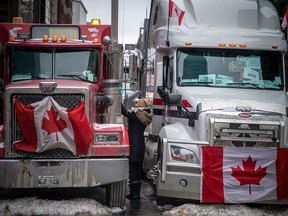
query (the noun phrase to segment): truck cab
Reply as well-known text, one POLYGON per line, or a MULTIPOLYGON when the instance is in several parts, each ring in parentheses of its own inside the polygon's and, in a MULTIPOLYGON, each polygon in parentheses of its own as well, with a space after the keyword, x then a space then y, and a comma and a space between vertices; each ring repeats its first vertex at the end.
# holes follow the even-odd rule
POLYGON ((2 106, 0 158, 0 188, 47 188, 92 187, 102 186, 106 188, 107 205, 112 206, 123 207, 125 203, 125 195, 128 173, 129 143, 127 129, 124 125, 120 110, 120 105, 122 98, 120 90, 121 84, 118 74, 122 74, 121 68, 122 58, 121 46, 111 42, 111 26, 105 25, 23 24, 0 23, 2 94, 2 106))
MULTIPOLYGON (((198 1, 160 1, 156 0, 151 2, 150 19, 146 22, 144 39, 148 43, 142 52, 148 52, 146 61, 154 62, 153 114, 152 131, 146 145, 146 159, 145 168, 148 172, 148 177, 152 179, 156 185, 158 202, 161 203, 169 198, 181 198, 195 200, 202 202, 212 202, 203 199, 203 185, 207 184, 204 180, 203 155, 204 149, 230 150, 234 152, 232 159, 237 159, 240 152, 257 151, 256 156, 260 161, 262 152, 272 149, 287 152, 288 129, 287 108, 288 103, 287 90, 286 63, 285 56, 287 45, 284 35, 280 28, 279 18, 276 10, 270 2, 265 0, 256 1, 228 1, 216 2, 212 0, 198 1)), ((258 197, 253 199, 243 198, 238 186, 234 191, 240 194, 233 202, 239 203, 245 202, 287 203, 288 193, 280 199, 258 197)), ((210 175, 206 178, 212 179, 216 177, 210 175)), ((216 176, 224 174, 215 172, 216 176)), ((214 202, 230 202, 226 200, 214 202)))

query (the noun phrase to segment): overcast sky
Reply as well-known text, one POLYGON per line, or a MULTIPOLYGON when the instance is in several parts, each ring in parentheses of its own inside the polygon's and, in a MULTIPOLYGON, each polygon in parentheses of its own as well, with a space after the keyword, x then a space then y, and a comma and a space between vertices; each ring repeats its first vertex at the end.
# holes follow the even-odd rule
MULTIPOLYGON (((118 42, 123 44, 136 43, 138 39, 140 26, 143 28, 144 18, 149 17, 150 3, 151 0, 119 0, 119 9, 118 13, 119 15, 118 19, 119 23, 118 42)), ((111 0, 82 0, 88 12, 87 17, 87 21, 91 21, 92 18, 97 18, 101 19, 101 24, 111 24, 111 0)))

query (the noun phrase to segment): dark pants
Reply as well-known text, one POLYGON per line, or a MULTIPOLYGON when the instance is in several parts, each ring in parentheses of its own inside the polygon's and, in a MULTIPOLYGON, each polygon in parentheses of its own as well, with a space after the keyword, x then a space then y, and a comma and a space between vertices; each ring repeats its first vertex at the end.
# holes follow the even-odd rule
POLYGON ((129 199, 140 199, 141 182, 142 172, 142 163, 138 162, 129 161, 129 175, 130 185, 129 183, 130 189, 130 194, 127 196, 125 196, 129 199))
POLYGON ((129 175, 130 183, 133 182, 141 182, 142 174, 142 163, 138 162, 136 162, 130 161, 129 164, 129 175))

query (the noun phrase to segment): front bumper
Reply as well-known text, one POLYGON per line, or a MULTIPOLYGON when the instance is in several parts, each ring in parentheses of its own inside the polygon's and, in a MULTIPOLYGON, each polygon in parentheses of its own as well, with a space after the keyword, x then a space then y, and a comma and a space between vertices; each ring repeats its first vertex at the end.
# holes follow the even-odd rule
POLYGON ((41 160, 37 159, 33 160, 21 159, 0 159, 0 188, 37 188, 42 187, 46 188, 53 187, 91 187, 110 184, 110 183, 122 181, 128 179, 128 158, 112 158, 110 159, 68 159, 62 160, 52 159, 48 160, 44 159, 41 160))
MULTIPOLYGON (((161 172, 158 173, 157 186, 157 194, 158 196, 169 197, 185 199, 200 200, 200 187, 201 179, 200 168, 184 167, 179 167, 181 171, 166 171, 165 178, 164 182, 161 179, 161 172), (188 184, 185 186, 181 185, 180 181, 184 181, 188 184), (187 169, 186 172, 183 170, 187 169)), ((178 169, 174 166, 175 170, 177 170, 178 169)))

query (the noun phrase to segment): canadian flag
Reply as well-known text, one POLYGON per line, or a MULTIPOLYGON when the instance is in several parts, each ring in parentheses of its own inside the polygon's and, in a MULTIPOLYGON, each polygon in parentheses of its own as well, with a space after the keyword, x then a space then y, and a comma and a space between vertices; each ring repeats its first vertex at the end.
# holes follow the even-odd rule
POLYGON ((14 148, 17 150, 39 153, 51 149, 60 148, 68 150, 77 155, 86 155, 90 144, 93 138, 93 133, 85 113, 85 108, 83 100, 73 111, 60 106, 52 97, 48 96, 41 101, 25 106, 16 98, 14 103, 17 117, 19 123, 22 131, 22 140, 18 141, 14 144, 14 148))
POLYGON ((244 203, 262 201, 273 200, 288 199, 288 149, 282 148, 268 148, 224 147, 217 147, 203 146, 202 150, 201 167, 202 165, 201 182, 201 202, 206 203, 244 203))
POLYGON ((177 18, 178 20, 178 25, 181 25, 185 12, 186 11, 182 11, 172 0, 169 0, 169 17, 177 18))
POLYGON ((288 7, 287 7, 283 20, 281 26, 282 31, 287 27, 288 19, 288 7))

